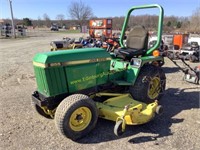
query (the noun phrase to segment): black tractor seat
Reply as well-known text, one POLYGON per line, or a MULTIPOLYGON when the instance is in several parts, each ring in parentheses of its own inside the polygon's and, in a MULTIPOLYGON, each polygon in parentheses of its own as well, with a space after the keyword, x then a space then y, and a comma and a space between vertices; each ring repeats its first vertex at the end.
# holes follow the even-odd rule
POLYGON ((118 49, 118 54, 119 58, 121 53, 122 56, 121 58, 122 58, 126 60, 130 60, 131 58, 141 56, 145 54, 146 53, 146 49, 141 49, 141 50, 129 48, 120 48, 122 49, 118 49))
POLYGON ((126 47, 124 48, 116 49, 114 52, 116 57, 117 57, 130 61, 131 59, 131 58, 145 55, 146 51, 147 53, 148 37, 148 33, 143 26, 137 26, 133 27, 129 34, 128 34, 126 43, 126 47))

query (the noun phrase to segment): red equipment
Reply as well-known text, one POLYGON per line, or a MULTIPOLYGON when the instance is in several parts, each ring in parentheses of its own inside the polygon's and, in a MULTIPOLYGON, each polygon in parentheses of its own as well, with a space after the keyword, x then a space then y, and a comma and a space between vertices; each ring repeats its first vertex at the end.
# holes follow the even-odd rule
POLYGON ((112 19, 99 19, 95 20, 90 20, 89 23, 89 35, 93 38, 100 38, 102 36, 106 36, 104 37, 108 38, 112 36, 112 19))

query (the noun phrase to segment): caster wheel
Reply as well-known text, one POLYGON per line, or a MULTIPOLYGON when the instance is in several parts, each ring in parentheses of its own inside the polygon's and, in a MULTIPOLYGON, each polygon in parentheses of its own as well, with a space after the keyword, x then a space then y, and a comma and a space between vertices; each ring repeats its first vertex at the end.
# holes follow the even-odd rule
POLYGON ((156 109, 156 113, 159 115, 161 115, 163 112, 163 107, 160 105, 158 105, 156 109))
POLYGON ((123 122, 124 121, 120 120, 116 122, 114 129, 114 133, 116 136, 120 136, 125 132, 122 130, 122 126, 123 122))

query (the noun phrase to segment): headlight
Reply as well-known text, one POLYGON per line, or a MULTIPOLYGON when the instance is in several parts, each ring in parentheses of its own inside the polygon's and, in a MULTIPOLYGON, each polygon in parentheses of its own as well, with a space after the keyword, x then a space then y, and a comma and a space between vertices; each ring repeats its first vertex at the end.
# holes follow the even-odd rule
POLYGON ((142 60, 137 58, 132 58, 130 64, 132 67, 136 67, 139 68, 141 66, 142 60))

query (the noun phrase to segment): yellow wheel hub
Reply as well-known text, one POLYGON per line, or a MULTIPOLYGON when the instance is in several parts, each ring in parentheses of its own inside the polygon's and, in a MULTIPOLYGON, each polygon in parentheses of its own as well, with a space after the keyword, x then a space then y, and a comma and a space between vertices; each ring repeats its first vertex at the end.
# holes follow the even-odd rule
POLYGON ((159 94, 161 89, 160 84, 160 78, 156 77, 155 77, 153 78, 152 78, 149 85, 148 94, 149 98, 154 99, 157 97, 158 97, 159 94))
POLYGON ((92 114, 89 108, 85 107, 81 107, 77 109, 72 113, 72 115, 70 117, 69 124, 72 130, 77 131, 81 131, 85 129, 89 124, 90 123, 92 118, 92 114))

